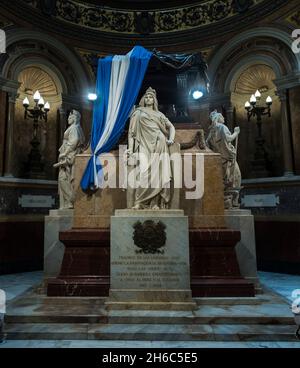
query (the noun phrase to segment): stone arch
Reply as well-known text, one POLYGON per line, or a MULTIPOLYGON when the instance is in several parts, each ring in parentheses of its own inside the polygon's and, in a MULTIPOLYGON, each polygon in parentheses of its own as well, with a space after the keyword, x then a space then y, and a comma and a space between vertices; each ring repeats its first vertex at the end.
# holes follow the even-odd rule
POLYGON ((211 82, 211 88, 213 92, 218 93, 230 92, 231 81, 242 69, 245 65, 249 66, 259 62, 263 62, 272 67, 276 73, 276 77, 281 77, 294 71, 300 70, 300 54, 294 54, 291 49, 292 39, 287 33, 271 27, 262 27, 246 31, 236 36, 219 49, 212 58, 209 67, 209 74, 211 82))
POLYGON ((242 60, 232 68, 227 77, 225 81, 224 88, 224 92, 230 92, 234 91, 234 88, 237 81, 241 74, 251 66, 259 64, 263 64, 271 67, 275 74, 277 79, 281 76, 280 72, 281 72, 280 66, 277 61, 272 58, 268 56, 262 55, 254 56, 248 57, 242 60))
POLYGON ((33 130, 32 119, 24 119, 24 113, 23 100, 26 96, 29 100, 30 108, 34 107, 33 95, 35 91, 39 91, 45 102, 49 102, 51 107, 47 117, 47 121, 40 119, 38 124, 37 137, 39 144, 38 149, 41 155, 44 166, 38 177, 43 178, 52 179, 56 179, 56 172, 52 165, 56 161, 58 145, 58 139, 60 132, 60 122, 58 119, 58 112, 62 105, 62 92, 63 88, 58 77, 54 73, 52 68, 46 69, 42 63, 40 66, 36 59, 31 63, 28 59, 24 68, 21 63, 19 68, 14 69, 15 76, 19 83, 16 99, 14 103, 14 118, 12 122, 13 130, 12 140, 14 149, 14 155, 12 163, 12 172, 15 177, 28 177, 30 171, 29 169, 33 162, 29 158, 29 154, 32 149, 31 143, 33 130))
POLYGON ((30 67, 35 67, 39 68, 43 70, 48 74, 49 74, 54 81, 57 88, 58 95, 63 93, 68 94, 69 92, 69 87, 67 82, 61 72, 57 67, 46 60, 40 57, 36 56, 23 59, 17 59, 14 63, 10 65, 11 69, 11 79, 18 80, 18 77, 22 71, 30 67))
POLYGON ((90 83, 88 78, 88 74, 75 53, 67 47, 60 41, 51 36, 36 31, 18 28, 7 30, 7 51, 12 50, 2 66, 2 76, 8 79, 15 79, 21 69, 34 64, 45 69, 58 83, 61 87, 61 93, 72 95, 81 95, 82 99, 85 95, 90 83), (24 57, 25 53, 29 56, 24 57))
POLYGON ((16 169, 17 162, 24 162, 24 155, 30 148, 28 141, 32 129, 30 122, 26 122, 28 128, 20 138, 20 126, 24 129, 22 97, 25 94, 19 91, 20 85, 18 81, 20 73, 28 68, 33 67, 39 68, 50 76, 57 87, 57 95, 48 99, 51 105, 49 115, 48 124, 45 129, 40 131, 44 140, 40 139, 41 145, 44 149, 41 155, 47 158, 46 166, 49 168, 45 171, 50 179, 57 175, 53 172, 52 164, 56 158, 57 150, 64 131, 68 112, 75 107, 82 111, 82 125, 88 127, 90 119, 90 107, 86 98, 89 87, 93 82, 89 76, 89 74, 77 53, 54 37, 37 31, 14 27, 6 30, 7 42, 7 54, 0 54, 0 78, 5 89, 10 95, 8 106, 10 112, 9 117, 7 135, 7 147, 13 147, 16 140, 21 140, 23 149, 18 156, 9 149, 7 154, 5 171, 7 175, 22 176, 21 170, 16 169), (50 147, 52 150, 49 154, 50 147))

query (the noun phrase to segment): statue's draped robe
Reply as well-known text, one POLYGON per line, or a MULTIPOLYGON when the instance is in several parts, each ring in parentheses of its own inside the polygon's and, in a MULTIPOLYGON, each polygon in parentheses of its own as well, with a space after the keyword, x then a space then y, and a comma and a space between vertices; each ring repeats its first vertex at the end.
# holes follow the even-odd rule
POLYGON ((235 188, 239 188, 241 185, 241 175, 239 167, 236 161, 236 149, 231 143, 233 140, 232 135, 230 131, 226 125, 220 123, 216 123, 211 125, 209 133, 207 140, 207 144, 210 149, 216 153, 220 153, 222 160, 223 170, 225 183, 231 183, 235 188), (233 162, 236 164, 233 171, 233 162))
POLYGON ((66 157, 61 159, 66 161, 65 165, 61 166, 59 172, 59 179, 58 177, 60 200, 60 208, 72 208, 73 204, 73 196, 74 168, 75 158, 77 154, 81 153, 83 148, 84 142, 84 134, 80 125, 75 123, 74 123, 65 131, 62 145, 59 150, 60 154, 66 154, 66 157))
POLYGON ((163 203, 166 204, 170 201, 170 183, 172 176, 170 157, 169 150, 166 140, 168 135, 168 130, 166 124, 168 120, 161 112, 146 108, 138 107, 132 115, 129 130, 129 134, 134 140, 133 154, 138 160, 136 169, 137 175, 137 179, 140 184, 135 191, 135 197, 134 204, 148 207, 153 199, 163 199, 163 203))

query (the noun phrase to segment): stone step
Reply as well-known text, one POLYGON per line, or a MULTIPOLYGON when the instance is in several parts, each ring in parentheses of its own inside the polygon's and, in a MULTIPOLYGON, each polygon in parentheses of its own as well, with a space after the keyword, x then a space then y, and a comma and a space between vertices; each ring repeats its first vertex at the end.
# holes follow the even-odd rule
POLYGON ((30 323, 34 324, 43 323, 72 324, 107 323, 108 323, 108 317, 104 315, 94 314, 89 315, 61 314, 36 314, 28 315, 10 314, 6 314, 5 317, 5 324, 22 323, 30 323))
POLYGON ((243 324, 227 325, 206 324, 200 325, 187 325, 167 324, 161 325, 139 324, 57 324, 36 324, 5 324, 5 331, 7 335, 7 340, 126 340, 163 341, 247 341, 297 341, 295 334, 296 330, 296 325, 247 325, 243 324))
POLYGON ((44 303, 32 303, 32 302, 17 304, 8 308, 5 318, 6 323, 85 323, 142 324, 247 324, 294 324, 294 316, 291 310, 291 306, 286 303, 275 303, 266 302, 259 305, 217 304, 210 305, 206 304, 198 305, 198 309, 194 311, 136 310, 117 310, 107 311, 101 303, 97 304, 92 302, 79 304, 79 301, 74 300, 74 305, 64 306, 61 301, 52 304, 48 301, 44 303))
MULTIPOLYGON (((47 303, 48 305, 69 304, 67 305, 80 304, 86 304, 84 305, 92 304, 103 305, 109 299, 106 297, 99 297, 101 296, 93 297, 63 297, 50 297, 43 294, 31 294, 29 293, 15 299, 8 304, 14 303, 20 299, 24 304, 31 303, 47 303)), ((282 302, 283 301, 282 297, 270 292, 267 294, 258 294, 254 297, 194 297, 193 299, 196 303, 200 305, 204 304, 215 305, 213 304, 222 305, 233 305, 237 304, 242 305, 257 305, 262 303, 278 301, 282 302)))
POLYGON ((112 311, 107 315, 101 315, 97 314, 93 315, 76 315, 72 314, 66 315, 8 315, 5 316, 5 321, 7 324, 18 323, 53 323, 78 324, 82 323, 91 324, 98 323, 105 324, 109 323, 114 324, 185 324, 217 324, 224 325, 225 324, 259 324, 264 325, 268 324, 273 325, 295 325, 294 316, 275 316, 241 315, 237 316, 231 315, 219 315, 215 316, 207 315, 197 315, 187 312, 174 311, 170 312, 164 311, 112 311))
POLYGON ((295 323, 293 317, 283 316, 273 316, 269 317, 267 316, 239 315, 241 316, 225 315, 212 316, 210 315, 188 315, 188 313, 182 315, 178 314, 171 315, 153 314, 144 315, 135 313, 131 315, 128 313, 111 313, 108 318, 108 323, 117 324, 169 324, 176 323, 174 324, 196 325, 215 324, 213 325, 242 324, 247 324, 251 325, 255 324, 270 325, 294 325, 295 323))

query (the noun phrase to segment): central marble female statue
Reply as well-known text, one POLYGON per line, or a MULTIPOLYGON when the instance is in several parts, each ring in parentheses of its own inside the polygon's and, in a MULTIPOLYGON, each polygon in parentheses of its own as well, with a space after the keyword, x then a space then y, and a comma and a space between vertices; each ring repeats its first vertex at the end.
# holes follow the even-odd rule
POLYGON ((133 209, 151 209, 155 210, 167 208, 169 204, 171 191, 170 184, 172 177, 172 173, 169 148, 174 142, 175 134, 175 128, 165 115, 158 110, 158 102, 155 90, 149 87, 139 103, 139 107, 135 109, 131 117, 128 138, 127 164, 135 168, 134 169, 137 184, 133 194, 133 209))

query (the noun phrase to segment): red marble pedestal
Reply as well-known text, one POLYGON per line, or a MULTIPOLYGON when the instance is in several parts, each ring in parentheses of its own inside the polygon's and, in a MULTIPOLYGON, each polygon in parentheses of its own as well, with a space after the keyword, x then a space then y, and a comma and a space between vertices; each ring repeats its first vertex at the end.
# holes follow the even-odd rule
POLYGON ((65 251, 59 276, 55 278, 48 279, 47 286, 47 296, 108 296, 109 289, 110 267, 110 232, 106 229, 73 229, 66 231, 60 232, 59 239, 65 246, 65 251))
POLYGON ((225 229, 204 229, 190 230, 189 234, 190 248, 191 282, 192 293, 194 297, 250 297, 255 296, 255 291, 254 284, 242 278, 239 267, 235 249, 236 244, 240 241, 241 237, 240 232, 223 228, 225 229))
MULTIPOLYGON (((254 285, 250 282, 241 277, 235 250, 235 246, 240 239, 240 232, 227 229, 198 229, 189 231, 190 252, 191 284, 193 297, 247 297, 255 295, 254 285)), ((109 291, 110 265, 110 232, 106 229, 74 229, 60 233, 60 239, 65 245, 65 251, 60 274, 57 278, 48 279, 47 296, 108 296, 109 291)))

